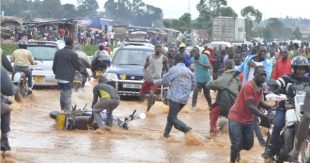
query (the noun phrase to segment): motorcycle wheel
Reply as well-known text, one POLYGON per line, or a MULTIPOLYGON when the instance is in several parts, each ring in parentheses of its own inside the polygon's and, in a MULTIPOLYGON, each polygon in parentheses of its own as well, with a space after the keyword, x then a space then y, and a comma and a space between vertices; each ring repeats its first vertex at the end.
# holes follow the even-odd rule
POLYGON ((27 96, 28 92, 28 86, 27 81, 22 80, 20 81, 18 87, 19 85, 19 90, 21 94, 23 97, 27 96))
POLYGON ((303 163, 309 163, 310 161, 310 138, 308 137, 302 144, 300 153, 298 157, 298 162, 303 163))

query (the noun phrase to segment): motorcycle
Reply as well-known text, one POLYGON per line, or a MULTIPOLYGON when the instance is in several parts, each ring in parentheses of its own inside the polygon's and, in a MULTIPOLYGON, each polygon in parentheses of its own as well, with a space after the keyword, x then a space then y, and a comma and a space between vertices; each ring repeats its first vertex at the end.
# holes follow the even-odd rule
MULTIPOLYGON (((267 99, 278 102, 284 102, 285 100, 286 105, 291 106, 286 108, 285 119, 285 125, 281 131, 279 141, 280 139, 280 150, 276 153, 275 160, 277 163, 281 163, 285 161, 289 161, 288 156, 289 152, 293 149, 294 145, 295 135, 301 116, 300 109, 303 103, 304 98, 305 96, 304 92, 300 92, 300 93, 297 92, 295 98, 294 96, 294 100, 287 98, 287 96, 283 94, 279 94, 279 95, 273 93, 266 95, 266 99, 267 99)), ((267 144, 269 144, 272 131, 274 127, 272 123, 271 126, 268 126, 268 130, 266 144, 265 148, 267 148, 267 144)), ((305 154, 304 155, 300 155, 300 160, 305 160, 309 159, 309 152, 306 155, 306 152, 300 152, 305 154)), ((275 113, 275 109, 271 109, 273 110, 268 111, 267 116, 272 117, 274 117, 275 113)), ((309 148, 308 151, 310 149, 309 144, 308 142, 307 144, 307 148, 309 148)), ((310 142, 310 138, 307 141, 310 142)))
POLYGON ((77 90, 82 87, 83 77, 81 73, 77 71, 76 70, 74 77, 73 83, 73 87, 76 91, 77 90))
MULTIPOLYGON (((91 129, 94 130, 98 129, 98 127, 96 123, 89 124, 88 121, 92 114, 92 111, 86 109, 86 104, 83 109, 76 109, 76 104, 72 109, 71 111, 65 113, 61 113, 57 111, 53 111, 49 113, 50 118, 56 120, 56 128, 61 129, 72 130, 76 129, 85 130, 91 129)), ((147 114, 143 113, 142 113, 138 115, 136 114, 136 110, 134 110, 131 114, 123 119, 117 117, 113 115, 113 122, 112 127, 115 127, 127 130, 130 129, 128 125, 130 121, 132 121, 136 119, 145 119, 147 114)), ((107 117, 107 115, 105 111, 104 110, 101 114, 102 122, 106 121, 107 117)))
POLYGON ((104 76, 105 70, 95 70, 95 75, 96 79, 97 79, 104 76))
MULTIPOLYGON (((26 97, 28 95, 32 93, 28 86, 28 79, 25 73, 23 72, 18 71, 13 74, 13 81, 12 81, 17 87, 18 85, 18 90, 19 90, 21 95, 24 97, 26 97)), ((32 84, 31 88, 31 90, 33 86, 32 84)))

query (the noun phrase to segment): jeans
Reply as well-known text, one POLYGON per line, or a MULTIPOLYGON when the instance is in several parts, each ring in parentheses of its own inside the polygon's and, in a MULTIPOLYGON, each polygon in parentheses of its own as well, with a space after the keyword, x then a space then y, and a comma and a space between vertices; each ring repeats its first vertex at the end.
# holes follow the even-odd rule
POLYGON ((231 162, 235 162, 236 160, 237 155, 239 155, 241 149, 242 150, 249 150, 253 147, 254 139, 254 131, 253 133, 254 128, 254 124, 242 124, 238 122, 231 120, 229 120, 229 133, 231 144, 231 162))
POLYGON ((255 134, 260 144, 263 145, 265 144, 265 140, 261 131, 259 123, 259 119, 256 115, 254 118, 254 128, 255 134))
POLYGON ((195 107, 197 103, 198 92, 202 89, 203 89, 203 92, 206 99, 208 103, 209 107, 210 107, 212 103, 210 93, 210 89, 206 87, 205 86, 206 82, 202 83, 200 83, 196 82, 196 86, 193 93, 192 103, 192 107, 195 107))
POLYGON ((58 85, 60 89, 60 102, 61 110, 69 110, 71 106, 71 100, 72 92, 72 88, 73 84, 71 83, 58 83, 58 85))
POLYGON ((274 125, 273 128, 270 138, 270 143, 272 154, 270 155, 274 155, 279 149, 280 143, 279 139, 280 137, 280 133, 285 124, 285 110, 279 107, 278 107, 276 111, 276 113, 274 117, 273 124, 274 125))
POLYGON ((8 105, 3 102, 1 102, 1 134, 6 133, 8 133, 10 130, 10 112, 11 112, 9 108, 9 105, 8 105))
POLYGON ((177 120, 177 115, 182 109, 185 105, 186 104, 181 104, 170 100, 169 109, 168 117, 167 118, 167 122, 164 133, 164 137, 168 137, 170 133, 173 126, 178 130, 182 131, 182 132, 186 133, 192 129, 189 127, 183 122, 178 119, 177 120))
POLYGON ((11 149, 9 144, 8 137, 7 135, 10 130, 10 111, 9 107, 6 103, 2 102, 1 103, 1 151, 6 151, 11 149))
POLYGON ((99 128, 103 128, 102 118, 101 117, 100 112, 101 112, 106 109, 107 117, 105 124, 110 127, 112 127, 113 121, 112 113, 115 108, 119 105, 119 100, 114 99, 108 100, 104 100, 100 99, 94 106, 93 109, 93 113, 89 121, 91 124, 95 118, 95 120, 99 128))
POLYGON ((14 66, 14 73, 18 72, 22 72, 25 73, 25 74, 28 79, 26 80, 28 80, 27 85, 28 83, 28 87, 32 87, 33 83, 32 71, 30 70, 28 66, 14 66))

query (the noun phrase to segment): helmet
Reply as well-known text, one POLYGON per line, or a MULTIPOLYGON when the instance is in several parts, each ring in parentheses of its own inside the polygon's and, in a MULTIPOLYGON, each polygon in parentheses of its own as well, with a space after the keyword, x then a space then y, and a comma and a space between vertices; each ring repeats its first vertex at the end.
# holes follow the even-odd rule
POLYGON ((187 46, 183 43, 182 42, 179 46, 179 48, 185 48, 187 46))
POLYGON ((308 59, 306 57, 302 56, 297 56, 293 58, 292 62, 292 66, 293 68, 296 67, 302 67, 300 66, 304 67, 308 67, 310 65, 308 59))
POLYGON ((18 43, 19 48, 27 48, 27 42, 24 40, 20 40, 18 43))

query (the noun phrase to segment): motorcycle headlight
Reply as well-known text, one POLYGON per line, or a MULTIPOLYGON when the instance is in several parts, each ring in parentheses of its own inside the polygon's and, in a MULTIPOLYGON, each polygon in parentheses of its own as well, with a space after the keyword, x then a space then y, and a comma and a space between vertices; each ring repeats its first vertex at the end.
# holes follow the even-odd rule
POLYGON ((109 81, 118 81, 118 79, 117 74, 113 73, 105 73, 105 78, 109 81))
POLYGON ((16 72, 13 77, 13 80, 16 82, 20 81, 22 74, 18 72, 16 72))

